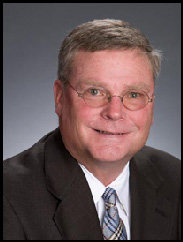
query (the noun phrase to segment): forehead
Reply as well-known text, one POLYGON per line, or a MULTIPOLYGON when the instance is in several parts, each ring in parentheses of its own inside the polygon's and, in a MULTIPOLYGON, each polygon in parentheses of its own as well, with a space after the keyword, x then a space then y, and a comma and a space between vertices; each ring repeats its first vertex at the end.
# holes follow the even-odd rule
POLYGON ((74 57, 70 79, 73 83, 78 84, 82 83, 91 84, 102 85, 109 86, 116 84, 125 86, 138 84, 143 87, 151 85, 154 83, 153 78, 153 74, 152 67, 148 58, 146 55, 138 50, 106 50, 104 51, 92 52, 88 52, 80 51, 76 53, 74 57))

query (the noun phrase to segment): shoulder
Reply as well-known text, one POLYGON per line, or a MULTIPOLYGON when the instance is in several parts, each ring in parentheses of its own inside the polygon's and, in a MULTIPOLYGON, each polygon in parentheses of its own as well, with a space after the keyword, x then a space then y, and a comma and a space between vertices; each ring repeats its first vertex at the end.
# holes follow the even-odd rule
POLYGON ((178 169, 179 171, 181 164, 180 160, 167 152, 157 149, 154 148, 149 146, 144 146, 141 150, 140 152, 146 157, 152 161, 154 165, 158 165, 157 166, 166 168, 171 170, 172 169, 178 169))
POLYGON ((44 144, 38 142, 38 143, 34 145, 29 149, 22 152, 13 157, 7 159, 3 161, 3 167, 4 179, 8 179, 15 180, 20 179, 23 177, 28 177, 31 171, 33 173, 37 171, 37 169, 41 168, 43 164, 43 156, 44 144))
POLYGON ((53 216, 58 200, 48 191, 45 174, 45 148, 49 138, 51 135, 48 134, 42 138, 39 142, 35 144, 29 149, 13 157, 8 159, 3 162, 3 173, 4 171, 3 180, 4 178, 3 187, 3 210, 4 222, 3 226, 4 230, 4 239, 19 239, 21 240, 39 238, 48 238, 56 235, 50 234, 52 223, 50 219, 53 216))
POLYGON ((137 163, 143 163, 142 167, 146 167, 146 171, 148 171, 148 174, 155 174, 155 173, 164 180, 165 184, 171 186, 174 190, 175 186, 176 188, 180 188, 181 174, 181 161, 177 158, 167 152, 153 148, 148 146, 144 146, 137 154, 137 163))
POLYGON ((24 190, 28 190, 29 188, 31 192, 34 188, 35 187, 39 186, 44 183, 44 156, 45 144, 49 135, 50 134, 46 135, 29 149, 26 150, 20 153, 13 157, 7 159, 3 161, 3 178, 4 182, 3 183, 5 197, 7 194, 7 197, 11 196, 11 194, 24 192, 24 190))

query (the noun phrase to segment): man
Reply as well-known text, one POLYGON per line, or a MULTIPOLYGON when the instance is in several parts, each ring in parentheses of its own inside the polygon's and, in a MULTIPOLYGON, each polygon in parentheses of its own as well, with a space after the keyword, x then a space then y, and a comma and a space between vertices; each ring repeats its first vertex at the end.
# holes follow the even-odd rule
POLYGON ((149 41, 141 32, 124 21, 105 19, 86 23, 77 27, 67 36, 62 45, 59 56, 58 77, 54 84, 55 110, 59 118, 59 128, 44 137, 30 149, 4 162, 4 240, 23 240, 147 240, 180 240, 180 161, 165 152, 145 146, 153 120, 154 92, 154 84, 160 70, 161 56, 159 52, 151 47, 149 41))

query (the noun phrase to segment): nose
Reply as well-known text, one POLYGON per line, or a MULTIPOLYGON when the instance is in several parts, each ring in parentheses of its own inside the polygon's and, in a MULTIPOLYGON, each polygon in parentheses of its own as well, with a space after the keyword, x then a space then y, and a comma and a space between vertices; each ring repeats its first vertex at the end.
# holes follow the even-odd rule
POLYGON ((105 106, 104 107, 101 113, 101 116, 105 119, 115 120, 113 121, 117 120, 121 120, 125 119, 126 113, 125 115, 125 110, 123 109, 125 109, 121 100, 121 97, 117 96, 113 96, 110 100, 108 104, 105 106))

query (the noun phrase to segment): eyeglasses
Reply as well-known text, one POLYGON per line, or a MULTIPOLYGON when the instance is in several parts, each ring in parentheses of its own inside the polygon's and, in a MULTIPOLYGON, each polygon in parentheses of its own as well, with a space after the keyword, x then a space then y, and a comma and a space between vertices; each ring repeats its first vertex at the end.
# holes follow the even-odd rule
POLYGON ((115 96, 110 96, 109 92, 106 89, 98 87, 96 88, 89 88, 80 93, 68 82, 68 83, 73 90, 77 92, 78 96, 79 97, 83 98, 86 104, 90 106, 95 108, 104 106, 108 104, 111 100, 114 97, 118 97, 120 98, 122 102, 124 107, 132 111, 136 111, 141 109, 143 108, 149 103, 153 102, 153 98, 150 98, 146 92, 141 90, 135 89, 131 89, 124 93, 123 96, 119 96, 113 95, 115 96))

